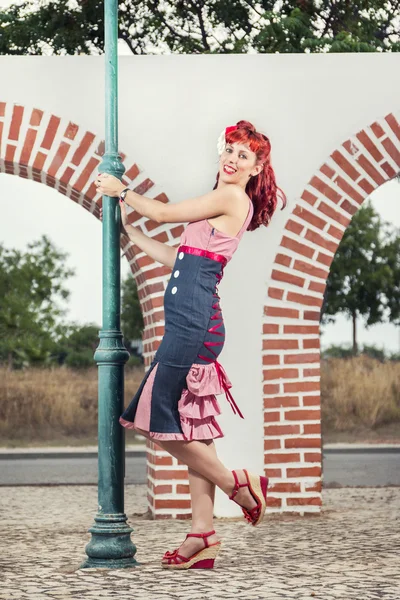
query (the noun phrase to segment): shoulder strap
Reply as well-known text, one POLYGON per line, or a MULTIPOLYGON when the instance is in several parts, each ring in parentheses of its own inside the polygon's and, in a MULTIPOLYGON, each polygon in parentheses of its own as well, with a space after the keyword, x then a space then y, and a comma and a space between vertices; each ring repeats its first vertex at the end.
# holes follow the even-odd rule
POLYGON ((250 198, 249 200, 249 207, 247 216, 244 222, 242 227, 236 237, 241 237, 244 232, 247 228, 250 222, 254 212, 254 207, 252 202, 250 198))

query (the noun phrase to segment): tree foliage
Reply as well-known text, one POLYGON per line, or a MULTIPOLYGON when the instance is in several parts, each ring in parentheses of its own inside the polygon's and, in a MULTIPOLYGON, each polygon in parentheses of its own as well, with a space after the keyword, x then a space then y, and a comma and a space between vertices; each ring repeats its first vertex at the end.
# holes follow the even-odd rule
MULTIPOLYGON (((400 51, 398 24, 400 0, 357 0, 353 2, 346 0, 222 0, 120 0, 118 37, 125 42, 133 54, 188 53, 194 54, 213 53, 271 53, 400 51)), ((98 0, 84 0, 80 2, 64 0, 29 0, 0 11, 0 54, 83 54, 102 53, 104 40, 103 15, 104 3, 98 0)))
POLYGON ((63 333, 61 318, 65 312, 65 302, 70 294, 65 285, 67 280, 74 272, 65 266, 66 254, 58 250, 47 237, 43 235, 41 239, 28 245, 26 252, 0 247, 0 361, 7 362, 10 368, 15 365, 42 363, 50 360, 54 349, 54 343, 63 333))
POLYGON ((341 313, 351 318, 353 325, 353 353, 357 352, 356 326, 358 317, 363 317, 366 326, 388 321, 398 324, 400 320, 400 231, 382 221, 370 202, 362 206, 354 216, 343 237, 332 263, 326 287, 322 312, 322 323, 334 322, 337 314, 341 313))
POLYGON ((131 341, 141 338, 144 325, 140 304, 138 296, 136 283, 134 279, 131 275, 128 275, 126 279, 122 282, 122 295, 121 326, 127 348, 129 349, 131 341))

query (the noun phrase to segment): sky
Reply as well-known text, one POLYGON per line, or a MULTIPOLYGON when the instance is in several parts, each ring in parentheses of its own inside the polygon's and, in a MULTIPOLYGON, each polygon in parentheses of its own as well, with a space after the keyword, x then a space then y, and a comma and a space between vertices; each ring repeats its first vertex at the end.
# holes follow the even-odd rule
MULTIPOLYGON (((75 276, 69 280, 68 285, 71 294, 68 304, 67 320, 71 322, 101 324, 101 223, 80 206, 53 189, 42 184, 10 175, 0 174, 0 204, 2 217, 0 223, 0 243, 9 248, 25 249, 28 243, 38 239, 45 233, 57 247, 69 254, 67 265, 75 270, 75 276)), ((400 228, 400 212, 399 207, 400 183, 394 181, 386 184, 376 190, 371 196, 372 203, 383 219, 400 228)), ((360 321, 359 328, 359 343, 374 345, 392 352, 400 351, 400 328, 387 324, 377 325, 365 330, 360 321)), ((323 347, 333 344, 351 344, 352 323, 343 317, 338 317, 335 325, 323 326, 321 342, 323 347)), ((127 262, 124 258, 121 263, 122 277, 126 277, 130 271, 127 262)))

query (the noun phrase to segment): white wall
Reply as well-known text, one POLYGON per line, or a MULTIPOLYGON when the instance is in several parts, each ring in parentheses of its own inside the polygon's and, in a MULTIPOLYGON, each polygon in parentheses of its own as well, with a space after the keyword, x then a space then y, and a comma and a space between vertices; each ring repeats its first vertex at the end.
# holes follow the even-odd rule
MULTIPOLYGON (((388 113, 398 110, 400 94, 400 80, 395 77, 400 65, 400 54, 391 54, 174 56, 132 56, 120 58, 120 148, 136 161, 173 201, 195 196, 212 188, 217 170, 216 141, 221 130, 241 119, 248 119, 271 138, 272 160, 279 183, 288 195, 289 209, 276 215, 270 228, 246 234, 235 258, 228 266, 220 289, 228 339, 221 360, 234 385, 232 393, 247 418, 243 421, 234 416, 221 395, 220 400, 225 412, 221 421, 227 437, 217 444, 222 458, 230 468, 246 466, 259 472, 263 467, 263 451, 261 341, 261 321, 266 292, 266 284, 289 210, 309 179, 330 153, 350 135, 388 113)), ((69 119, 99 135, 103 135, 104 57, 83 57, 0 57, 0 76, 3 83, 0 100, 36 107, 69 119)), ((233 504, 218 496, 217 514, 237 514, 233 504)))

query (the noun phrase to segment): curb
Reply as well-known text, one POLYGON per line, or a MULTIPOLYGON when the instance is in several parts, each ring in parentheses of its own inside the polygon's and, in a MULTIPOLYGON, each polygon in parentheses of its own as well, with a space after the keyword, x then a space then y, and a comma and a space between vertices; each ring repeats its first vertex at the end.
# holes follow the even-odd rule
MULTIPOLYGON (((84 447, 61 447, 57 448, 47 447, 17 448, 8 448, 0 447, 0 460, 26 459, 49 458, 47 459, 62 458, 76 459, 81 458, 98 458, 98 450, 97 446, 86 446, 84 447)), ((126 445, 125 454, 126 457, 144 458, 146 455, 146 444, 126 445)))

